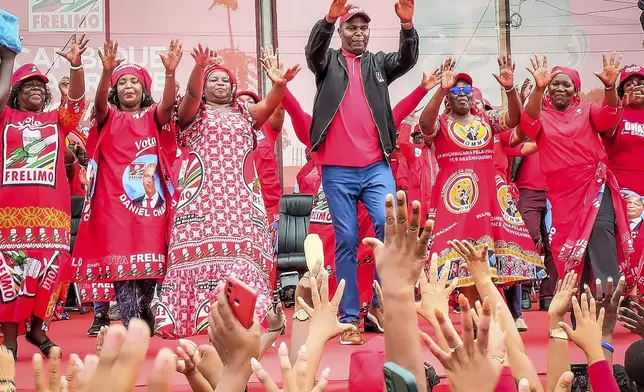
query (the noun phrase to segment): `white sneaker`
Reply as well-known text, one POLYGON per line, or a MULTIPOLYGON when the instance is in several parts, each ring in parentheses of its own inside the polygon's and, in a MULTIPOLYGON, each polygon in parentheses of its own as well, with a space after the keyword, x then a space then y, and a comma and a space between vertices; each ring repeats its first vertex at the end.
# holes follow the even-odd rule
POLYGON ((519 318, 515 320, 515 324, 519 332, 524 332, 528 331, 528 327, 524 320, 521 318, 519 318))

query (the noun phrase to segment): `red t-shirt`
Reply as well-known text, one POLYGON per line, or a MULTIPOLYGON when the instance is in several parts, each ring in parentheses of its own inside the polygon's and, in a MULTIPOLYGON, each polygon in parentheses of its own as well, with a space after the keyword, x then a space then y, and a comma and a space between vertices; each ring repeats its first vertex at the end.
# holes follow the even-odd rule
POLYGON ((629 189, 641 195, 644 195, 644 162, 641 155, 644 154, 644 110, 638 110, 624 107, 622 119, 619 124, 616 132, 613 137, 607 137, 603 138, 604 145, 608 156, 608 166, 614 173, 619 183, 620 187, 629 189))
POLYGON ((73 102, 65 101, 57 110, 41 113, 19 111, 6 106, 0 116, 0 126, 2 130, 2 140, 0 147, 2 166, 2 175, 0 181, 0 251, 37 249, 69 252, 70 212, 70 191, 64 159, 67 148, 65 140, 67 134, 79 123, 84 107, 84 101, 73 102))
POLYGON ((73 167, 74 167, 74 171, 72 175, 72 179, 70 181, 70 188, 71 196, 84 196, 86 192, 86 187, 82 180, 86 177, 86 172, 85 168, 81 166, 78 162, 74 162, 73 167))
POLYGON ((361 57, 343 50, 342 51, 346 60, 349 77, 349 83, 344 97, 335 116, 329 126, 324 142, 319 146, 318 157, 320 165, 353 167, 366 167, 383 159, 383 155, 380 143, 380 136, 365 95, 361 73, 361 57))
POLYGON ((282 193, 281 184, 279 179, 277 158, 275 152, 275 144, 280 132, 275 130, 266 122, 260 130, 256 131, 257 139, 257 147, 253 154, 258 176, 261 186, 265 207, 268 209, 278 206, 282 193))
POLYGON ((541 166, 539 152, 534 153, 523 157, 516 175, 515 184, 519 189, 529 189, 539 191, 543 191, 547 190, 546 180, 541 170, 541 166))

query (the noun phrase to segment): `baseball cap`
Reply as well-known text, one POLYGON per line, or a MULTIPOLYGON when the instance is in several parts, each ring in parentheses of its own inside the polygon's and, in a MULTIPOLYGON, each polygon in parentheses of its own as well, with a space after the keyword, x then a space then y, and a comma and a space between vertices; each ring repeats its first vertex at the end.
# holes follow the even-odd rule
POLYGON ((638 65, 634 64, 626 67, 622 72, 620 77, 620 81, 618 87, 618 94, 621 98, 624 94, 624 89, 623 85, 628 78, 635 76, 639 76, 644 77, 644 68, 638 65))
POLYGON ((458 73, 455 77, 455 81, 463 80, 467 82, 468 84, 472 86, 473 85, 473 81, 472 78, 469 74, 465 73, 458 73))
POLYGON ((19 82, 29 79, 34 78, 40 79, 45 84, 49 83, 49 79, 44 75, 40 71, 35 64, 28 63, 30 64, 25 64, 19 68, 12 74, 11 81, 12 86, 19 82))
POLYGON ((359 15, 364 17, 367 21, 368 23, 371 22, 371 18, 368 15, 362 8, 355 6, 351 6, 348 11, 344 15, 340 17, 340 24, 342 24, 346 22, 350 19, 354 17, 359 15))

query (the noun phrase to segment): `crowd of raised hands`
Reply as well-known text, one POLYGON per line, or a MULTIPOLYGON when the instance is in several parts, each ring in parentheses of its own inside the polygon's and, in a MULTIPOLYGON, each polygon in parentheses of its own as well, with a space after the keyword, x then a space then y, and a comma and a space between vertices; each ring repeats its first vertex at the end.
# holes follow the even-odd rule
MULTIPOLYGON (((385 361, 395 363, 413 374, 419 391, 427 391, 422 344, 426 346, 443 366, 451 391, 570 391, 574 375, 570 372, 569 339, 585 353, 588 365, 612 362, 610 344, 617 321, 633 332, 644 335, 643 308, 637 303, 621 308, 625 280, 597 282, 595 288, 584 287, 578 300, 578 275, 570 273, 557 283, 557 291, 548 311, 551 334, 549 341, 547 383, 544 389, 526 351, 508 308, 493 281, 485 245, 475 246, 467 241, 453 240, 451 246, 465 259, 482 300, 471 305, 464 296, 459 296, 461 332, 457 332, 448 315, 448 298, 455 288, 454 282, 448 282, 448 273, 440 273, 436 255, 432 255, 428 266, 428 244, 434 227, 431 221, 426 222, 421 234, 420 205, 415 201, 408 212, 405 194, 401 192, 386 197, 386 230, 384 242, 374 238, 363 240, 373 247, 380 283, 374 282, 374 287, 384 311, 385 361), (433 329, 433 337, 420 329, 417 314, 428 321, 433 329), (564 319, 571 306, 576 320, 575 329, 564 319), (415 286, 420 288, 421 300, 416 303, 415 286)), ((193 391, 244 391, 253 373, 268 391, 305 392, 325 390, 332 369, 319 369, 325 343, 355 326, 338 322, 337 314, 344 287, 344 281, 339 282, 336 292, 330 296, 327 272, 320 259, 315 267, 301 279, 297 289, 298 303, 310 317, 307 322, 295 322, 292 327, 290 348, 283 342, 278 345, 279 360, 282 373, 281 388, 261 366, 262 354, 275 343, 285 325, 285 318, 280 304, 270 310, 268 331, 262 334, 257 320, 247 329, 237 320, 227 300, 218 301, 211 307, 208 333, 210 344, 199 345, 182 338, 175 352, 166 348, 159 351, 146 384, 150 392, 170 391, 175 371, 184 374, 193 391)), ((55 347, 46 361, 38 353, 32 357, 36 392, 83 391, 128 392, 135 386, 149 347, 150 332, 146 322, 134 319, 126 330, 121 324, 102 329, 97 339, 96 354, 81 359, 75 353, 63 360, 61 350, 55 347)), ((12 354, 0 345, 0 391, 15 391, 15 369, 12 354)), ((610 372, 599 379, 598 372, 589 372, 589 383, 595 391, 609 391, 618 386, 610 372)), ((443 265, 441 271, 449 271, 450 265, 443 265)))

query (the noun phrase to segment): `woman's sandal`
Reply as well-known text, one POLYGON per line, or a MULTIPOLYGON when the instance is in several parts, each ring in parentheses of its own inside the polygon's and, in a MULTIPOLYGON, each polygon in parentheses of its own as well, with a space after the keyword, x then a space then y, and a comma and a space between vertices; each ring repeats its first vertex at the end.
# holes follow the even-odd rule
POLYGON ((26 340, 31 344, 37 347, 38 347, 41 352, 45 357, 49 357, 49 354, 52 348, 56 346, 47 336, 44 341, 39 343, 28 333, 25 336, 26 340))

